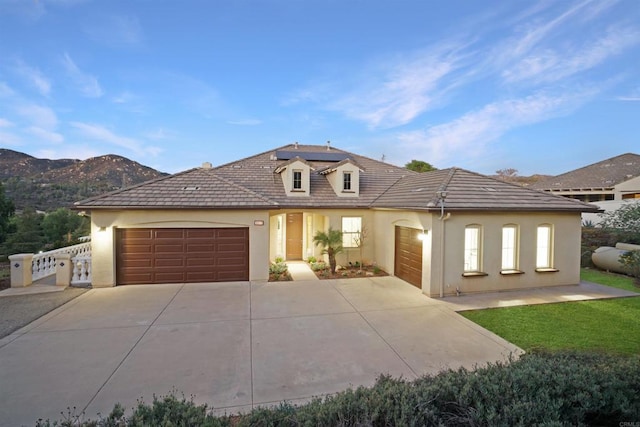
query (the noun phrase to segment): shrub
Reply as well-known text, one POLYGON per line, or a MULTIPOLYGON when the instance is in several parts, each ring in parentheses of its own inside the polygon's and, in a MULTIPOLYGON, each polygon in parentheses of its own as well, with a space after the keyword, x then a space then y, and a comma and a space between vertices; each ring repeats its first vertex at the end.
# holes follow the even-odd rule
MULTIPOLYGON (((298 407, 284 402, 275 408, 256 408, 246 415, 215 417, 206 405, 196 406, 191 399, 177 399, 174 394, 160 398, 155 398, 151 406, 139 402, 131 417, 123 417, 121 408, 105 419, 64 424, 58 424, 89 427, 160 425, 165 426, 191 425, 216 426, 309 426, 332 425, 382 426, 395 425, 417 426, 426 425, 495 425, 500 426, 523 425, 605 425, 617 426, 640 419, 640 356, 624 357, 592 353, 560 352, 556 353, 530 353, 509 362, 492 364, 470 371, 462 368, 425 376, 413 381, 393 378, 387 375, 380 376, 373 387, 357 387, 322 398, 315 398, 307 404, 298 407)), ((54 425, 47 420, 41 427, 54 425)))
POLYGON ((633 276, 636 284, 640 285, 640 250, 635 250, 633 251, 628 251, 622 254, 619 258, 620 263, 627 268, 631 276, 633 276))
POLYGON ((317 258, 314 256, 310 256, 307 258, 307 262, 310 264, 316 263, 317 262, 317 258))
POLYGON ((318 271, 325 270, 328 268, 326 263, 322 261, 318 262, 315 262, 310 264, 310 268, 314 271, 318 271))
POLYGON ((281 262, 278 262, 270 264, 269 273, 274 274, 282 274, 287 272, 288 271, 288 267, 285 263, 281 262))
POLYGON ((286 260, 283 257, 279 256, 275 258, 274 263, 279 264, 284 262, 286 260))
POLYGON ((374 265, 373 270, 374 274, 379 274, 383 271, 376 265, 374 265))

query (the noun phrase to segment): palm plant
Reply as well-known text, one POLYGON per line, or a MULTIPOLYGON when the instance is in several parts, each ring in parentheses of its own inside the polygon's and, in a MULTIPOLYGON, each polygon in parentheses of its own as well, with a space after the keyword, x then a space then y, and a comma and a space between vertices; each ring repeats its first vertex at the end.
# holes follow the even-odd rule
POLYGON ((322 246, 322 254, 328 254, 330 269, 332 274, 335 274, 336 270, 336 255, 343 252, 343 235, 342 231, 329 228, 326 232, 322 231, 318 231, 313 238, 315 246, 322 246))

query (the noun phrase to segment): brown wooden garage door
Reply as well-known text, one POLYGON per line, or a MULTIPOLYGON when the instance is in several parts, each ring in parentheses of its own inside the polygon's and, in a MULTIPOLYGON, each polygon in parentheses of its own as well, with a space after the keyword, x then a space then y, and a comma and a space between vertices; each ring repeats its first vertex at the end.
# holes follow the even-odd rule
POLYGON ((423 231, 421 230, 396 226, 395 229, 395 276, 396 276, 421 289, 422 287, 422 241, 418 239, 418 235, 423 231))
POLYGON ((248 228, 227 228, 207 229, 193 228, 191 229, 118 229, 116 237, 117 241, 117 281, 118 285, 127 284, 190 283, 249 280, 249 235, 248 228))

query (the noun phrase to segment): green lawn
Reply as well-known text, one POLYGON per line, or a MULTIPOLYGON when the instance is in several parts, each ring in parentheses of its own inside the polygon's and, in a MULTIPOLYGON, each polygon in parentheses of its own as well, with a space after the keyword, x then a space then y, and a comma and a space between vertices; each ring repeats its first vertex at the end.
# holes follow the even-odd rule
MULTIPOLYGON (((469 311, 461 313, 465 317, 492 331, 527 351, 535 349, 558 350, 567 349, 597 351, 622 354, 640 354, 640 297, 604 300, 560 303, 469 311)), ((634 286, 631 278, 591 270, 583 269, 581 277, 585 280, 638 292, 638 288, 634 286)))

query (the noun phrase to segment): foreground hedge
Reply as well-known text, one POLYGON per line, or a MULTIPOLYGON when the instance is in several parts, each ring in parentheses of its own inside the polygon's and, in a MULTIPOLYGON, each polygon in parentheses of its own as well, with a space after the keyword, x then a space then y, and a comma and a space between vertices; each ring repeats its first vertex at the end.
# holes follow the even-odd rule
POLYGON ((443 372, 435 376, 427 376, 411 381, 381 376, 373 387, 352 389, 297 407, 284 403, 274 409, 259 408, 244 416, 214 416, 206 405, 197 406, 190 400, 172 395, 154 399, 150 405, 140 403, 128 417, 118 404, 108 417, 97 420, 75 420, 69 417, 57 422, 39 421, 37 426, 245 426, 382 426, 396 425, 411 426, 434 425, 505 426, 524 425, 609 425, 614 426, 640 421, 640 356, 626 357, 597 354, 573 353, 532 353, 510 363, 498 363, 471 371, 463 369, 443 372))

